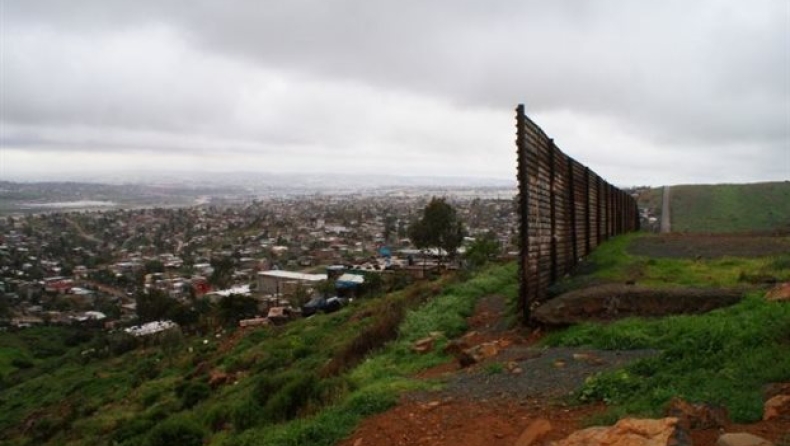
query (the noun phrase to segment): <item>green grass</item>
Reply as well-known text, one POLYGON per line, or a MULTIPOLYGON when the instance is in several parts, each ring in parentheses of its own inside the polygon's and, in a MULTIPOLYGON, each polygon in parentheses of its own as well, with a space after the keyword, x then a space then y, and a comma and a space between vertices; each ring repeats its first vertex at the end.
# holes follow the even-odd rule
MULTIPOLYGON (((545 339, 546 345, 583 346, 613 350, 636 349, 655 349, 660 352, 657 357, 640 361, 622 370, 601 374, 589 379, 576 396, 581 402, 603 401, 613 406, 607 420, 613 421, 623 415, 659 416, 670 398, 678 396, 691 401, 726 405, 733 420, 743 422, 759 420, 762 414, 762 388, 766 383, 790 381, 790 304, 767 302, 763 297, 764 291, 755 290, 737 305, 701 315, 687 315, 653 319, 630 318, 609 324, 583 324, 552 334, 545 339)), ((640 283, 657 286, 679 285, 713 287, 744 285, 744 278, 766 274, 790 281, 787 256, 755 258, 728 258, 713 260, 646 259, 628 254, 628 246, 634 239, 648 235, 627 235, 604 245, 589 258, 584 275, 574 277, 559 286, 564 289, 577 288, 596 281, 620 281, 638 278, 640 283)))
POLYGON ((605 349, 632 349, 653 348, 661 351, 657 357, 640 361, 622 370, 601 374, 589 379, 577 396, 583 401, 601 400, 616 406, 617 411, 634 415, 657 416, 674 395, 695 402, 702 402, 726 405, 734 421, 747 422, 759 420, 762 415, 762 385, 772 382, 786 382, 790 380, 790 305, 768 302, 757 292, 735 306, 696 316, 678 316, 655 320, 628 319, 607 325, 583 324, 552 335, 546 341, 548 345, 588 346, 605 349))
POLYGON ((225 350, 215 338, 183 338, 177 348, 151 345, 108 357, 84 358, 79 352, 91 346, 105 345, 102 335, 70 348, 62 332, 45 328, 0 336, 0 363, 8 376, 24 376, 25 380, 6 389, 0 395, 0 443, 12 445, 43 444, 81 444, 156 445, 182 438, 184 442, 217 445, 331 445, 348 435, 363 418, 391 407, 406 390, 434 388, 437 384, 412 378, 414 373, 450 359, 441 351, 447 339, 465 331, 465 317, 472 314, 476 300, 487 293, 503 293, 515 299, 515 264, 488 268, 466 281, 452 277, 421 283, 378 299, 363 299, 336 313, 300 320, 281 327, 260 328, 246 331, 232 349, 225 350), (411 351, 412 342, 435 332, 441 332, 434 351, 421 355, 411 351), (234 382, 213 388, 208 387, 209 370, 232 374, 234 382), (15 357, 28 358, 30 365, 15 361, 28 369, 21 370, 11 363, 15 357))
POLYGON ((754 278, 769 277, 779 281, 790 281, 790 254, 760 257, 728 257, 709 259, 676 259, 654 258, 629 254, 629 245, 639 238, 659 237, 655 235, 640 233, 633 233, 616 237, 596 249, 583 263, 578 272, 571 277, 554 285, 551 290, 556 294, 598 283, 624 283, 628 281, 634 281, 642 285, 660 287, 686 286, 703 287, 740 287, 752 284, 754 278))
POLYGON ((779 182, 744 184, 694 185, 673 186, 671 190, 671 215, 673 232, 703 232, 720 233, 743 232, 757 232, 783 230, 790 230, 790 182, 779 182))

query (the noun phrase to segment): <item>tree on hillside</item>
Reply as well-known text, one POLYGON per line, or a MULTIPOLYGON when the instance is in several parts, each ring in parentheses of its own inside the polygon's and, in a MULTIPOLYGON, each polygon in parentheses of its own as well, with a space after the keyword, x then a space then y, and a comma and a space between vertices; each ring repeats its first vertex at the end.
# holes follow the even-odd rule
POLYGON ((217 308, 218 316, 222 324, 229 327, 236 326, 240 320, 255 317, 258 312, 258 302, 252 297, 239 294, 231 294, 222 297, 218 303, 217 308))
POLYGON ((491 260, 495 259, 501 250, 501 245, 495 233, 489 232, 476 238, 474 242, 469 246, 464 254, 464 259, 468 262, 468 266, 473 269, 481 267, 491 260))
POLYGON ((463 224, 458 217, 455 209, 442 198, 433 197, 428 205, 424 208, 422 216, 411 224, 408 233, 413 244, 420 249, 436 248, 440 250, 440 259, 443 251, 451 258, 455 257, 458 248, 462 243, 465 232, 463 224))
POLYGON ((212 258, 210 263, 214 270, 209 278, 209 282, 217 289, 224 289, 229 287, 232 283, 232 278, 234 270, 234 263, 232 257, 223 257, 219 258, 212 258))
POLYGON ((138 318, 141 323, 167 319, 179 319, 183 321, 187 320, 181 318, 184 311, 183 305, 176 300, 170 297, 163 291, 153 289, 151 290, 138 292, 135 297, 136 305, 136 310, 138 318))

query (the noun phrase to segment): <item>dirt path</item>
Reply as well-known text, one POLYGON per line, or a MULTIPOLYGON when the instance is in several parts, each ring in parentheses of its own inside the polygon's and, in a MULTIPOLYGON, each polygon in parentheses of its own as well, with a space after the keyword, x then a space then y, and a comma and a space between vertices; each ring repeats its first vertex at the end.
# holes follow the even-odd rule
MULTIPOLYGON (((535 345, 541 334, 510 330, 505 325, 506 308, 502 296, 482 297, 469 323, 470 329, 463 339, 474 345, 495 343, 502 347, 495 356, 468 368, 462 368, 454 361, 421 373, 419 378, 444 381, 444 388, 436 392, 421 392, 405 395, 397 406, 386 412, 367 419, 345 440, 338 444, 342 446, 412 446, 513 446, 521 434, 532 421, 542 418, 551 422, 552 430, 544 440, 551 441, 565 438, 571 433, 588 425, 591 417, 603 414, 607 407, 601 404, 579 406, 569 402, 568 394, 578 388, 587 376, 606 369, 617 368, 635 359, 657 353, 653 351, 623 352, 562 348, 540 348, 535 345)), ((762 423, 729 426, 728 432, 749 432, 776 441, 790 429, 790 423, 762 423)), ((694 445, 713 445, 721 432, 717 429, 691 431, 694 445)))
POLYGON ((671 233, 671 222, 670 193, 670 186, 664 186, 663 191, 662 208, 662 212, 660 228, 661 233, 671 233))

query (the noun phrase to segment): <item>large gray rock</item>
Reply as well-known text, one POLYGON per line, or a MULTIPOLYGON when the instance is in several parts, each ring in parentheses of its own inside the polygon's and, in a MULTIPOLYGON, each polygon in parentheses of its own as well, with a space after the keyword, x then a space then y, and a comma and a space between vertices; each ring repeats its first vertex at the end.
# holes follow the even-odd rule
POLYGON ((541 305, 532 313, 534 321, 546 325, 569 325, 589 321, 607 321, 634 316, 642 316, 646 317, 690 313, 702 313, 737 303, 743 296, 743 291, 730 289, 680 288, 657 289, 634 285, 607 284, 568 292, 541 305))

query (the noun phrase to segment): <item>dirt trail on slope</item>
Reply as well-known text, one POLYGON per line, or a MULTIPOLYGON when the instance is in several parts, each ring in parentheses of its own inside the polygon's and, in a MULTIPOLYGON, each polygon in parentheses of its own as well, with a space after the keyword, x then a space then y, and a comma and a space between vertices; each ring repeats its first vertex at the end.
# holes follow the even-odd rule
MULTIPOLYGON (((445 384, 442 390, 435 392, 419 392, 405 395, 397 406, 384 413, 368 418, 346 439, 338 444, 342 446, 412 446, 513 446, 520 435, 532 421, 542 418, 549 420, 553 429, 544 439, 559 440, 589 424, 591 417, 603 414, 606 408, 603 404, 581 405, 571 404, 568 394, 580 386, 586 377, 603 370, 618 368, 638 358, 653 355, 655 351, 621 352, 563 348, 540 348, 536 346, 540 333, 507 329, 505 299, 500 296, 487 296, 480 299, 474 315, 469 318, 469 330, 465 338, 472 345, 494 341, 502 347, 498 354, 469 368, 462 368, 454 361, 420 373, 420 379, 442 380, 445 384), (520 373, 511 373, 509 366, 521 369, 520 373)), ((749 432, 777 442, 790 428, 790 422, 762 423, 729 426, 727 432, 749 432)), ((713 445, 718 437, 718 429, 692 431, 694 445, 713 445)))

